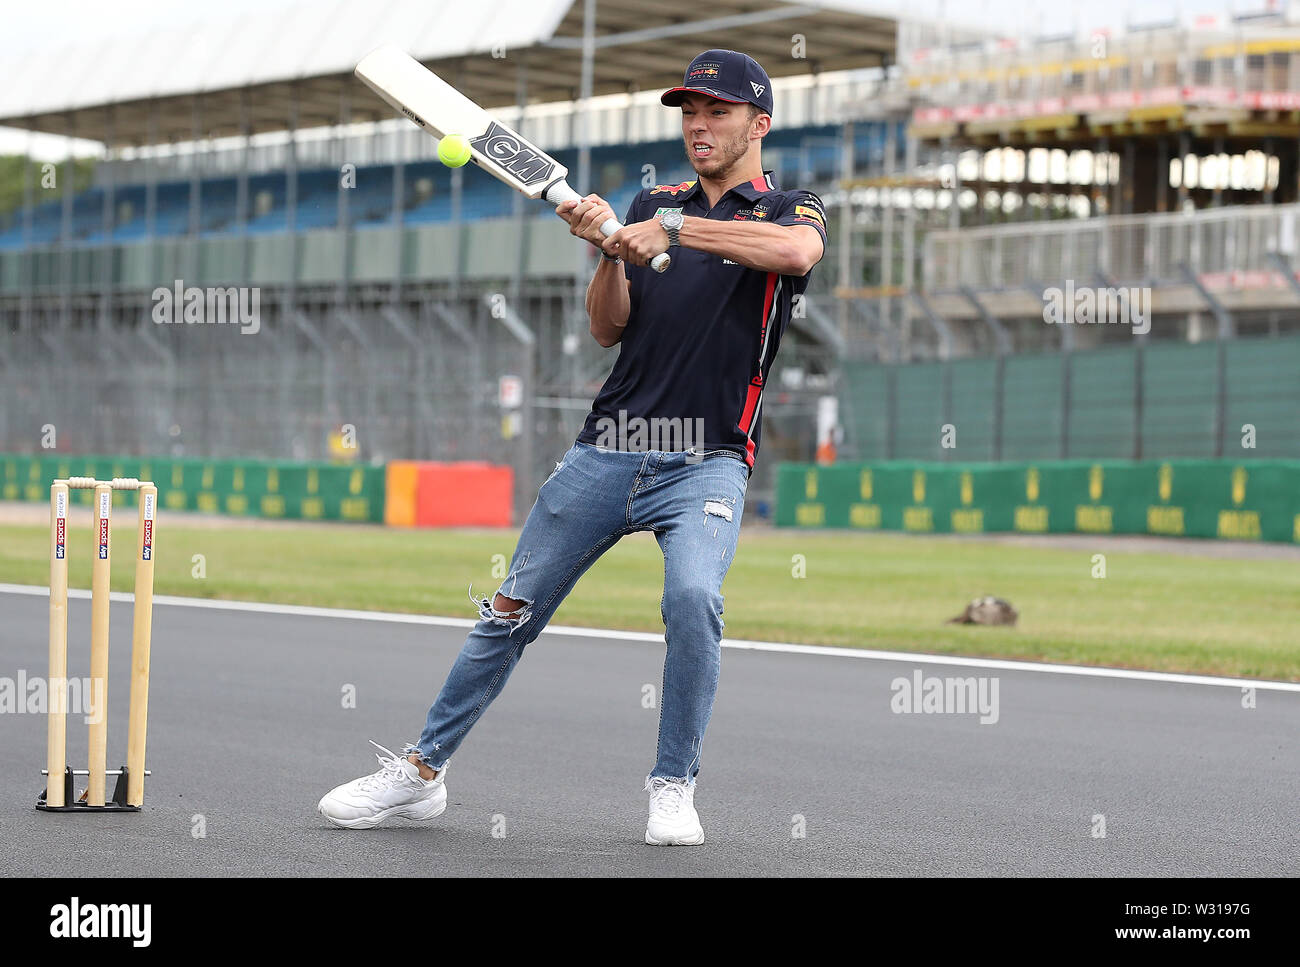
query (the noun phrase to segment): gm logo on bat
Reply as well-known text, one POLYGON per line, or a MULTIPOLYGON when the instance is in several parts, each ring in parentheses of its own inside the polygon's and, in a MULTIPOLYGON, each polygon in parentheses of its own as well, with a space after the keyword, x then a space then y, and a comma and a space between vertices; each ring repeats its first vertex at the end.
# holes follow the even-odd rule
POLYGON ((404 106, 401 106, 401 111, 409 118, 416 123, 422 128, 428 128, 427 123, 420 117, 408 108, 404 106))
POLYGON ((478 152, 526 185, 550 180, 556 165, 550 158, 515 134, 493 120, 486 132, 470 140, 470 147, 478 152))

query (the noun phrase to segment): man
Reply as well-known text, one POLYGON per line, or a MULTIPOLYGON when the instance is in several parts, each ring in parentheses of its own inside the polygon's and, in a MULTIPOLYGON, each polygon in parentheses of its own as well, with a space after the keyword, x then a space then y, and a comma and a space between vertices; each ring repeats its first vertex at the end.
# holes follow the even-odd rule
POLYGON ((680 107, 685 150, 698 180, 641 190, 628 209, 624 228, 606 240, 598 228, 614 212, 596 194, 556 208, 573 235, 599 246, 603 256, 586 293, 591 334, 603 348, 620 344, 620 354, 576 441, 543 485, 521 533, 508 575, 492 601, 479 601, 480 616, 429 712, 419 742, 396 755, 381 747, 380 771, 334 789, 320 801, 319 811, 337 826, 369 828, 390 817, 430 819, 446 809, 445 773, 449 759, 581 575, 625 533, 654 531, 666 560, 662 607, 666 644, 657 758, 644 786, 651 795, 645 842, 654 845, 698 845, 705 838, 692 797, 720 672, 723 598, 719 591, 736 549, 747 483, 759 447, 762 394, 795 297, 802 293, 825 248, 825 214, 820 200, 809 191, 780 191, 761 164, 761 143, 771 126, 772 96, 770 78, 752 58, 730 50, 709 50, 694 58, 681 85, 662 94, 662 104, 680 107), (645 426, 676 431, 683 438, 670 444, 643 432, 645 426), (662 276, 646 267, 665 250, 673 261, 662 276))

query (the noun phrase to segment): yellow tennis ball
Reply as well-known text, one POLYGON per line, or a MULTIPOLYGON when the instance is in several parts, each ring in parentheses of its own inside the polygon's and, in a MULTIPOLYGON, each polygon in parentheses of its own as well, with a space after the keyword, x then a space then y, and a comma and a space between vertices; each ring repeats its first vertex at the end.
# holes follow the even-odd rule
POLYGON ((449 134, 440 139, 437 151, 440 162, 449 167, 457 168, 466 164, 471 159, 471 151, 468 141, 462 136, 449 134))

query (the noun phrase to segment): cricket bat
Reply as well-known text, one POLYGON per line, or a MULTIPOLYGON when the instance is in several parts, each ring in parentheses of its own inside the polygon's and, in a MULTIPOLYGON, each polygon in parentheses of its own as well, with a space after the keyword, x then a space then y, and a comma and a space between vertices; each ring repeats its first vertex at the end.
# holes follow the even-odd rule
MULTIPOLYGON (((355 75, 387 102, 437 139, 452 133, 464 137, 469 143, 473 163, 531 199, 543 199, 555 205, 582 198, 566 181, 568 169, 510 129, 399 48, 387 44, 366 55, 355 68, 355 75)), ((660 274, 668 268, 672 257, 662 252, 651 261, 651 267, 660 274)), ((601 232, 608 237, 624 226, 613 216, 601 224, 601 232)))

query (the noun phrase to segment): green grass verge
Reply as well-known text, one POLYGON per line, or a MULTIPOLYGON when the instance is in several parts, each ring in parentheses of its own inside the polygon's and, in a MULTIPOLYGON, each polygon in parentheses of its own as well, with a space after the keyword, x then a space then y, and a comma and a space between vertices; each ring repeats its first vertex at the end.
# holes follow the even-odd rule
MULTIPOLYGON (((1294 631, 1300 624, 1300 563, 1275 560, 1226 560, 1156 553, 1109 552, 1106 579, 1092 578, 1091 551, 877 535, 745 531, 725 587, 727 635, 733 637, 934 653, 1029 659, 1300 681, 1300 654, 1294 631), (1022 614, 1015 629, 944 625, 971 598, 987 592, 1010 598, 1022 614), (806 577, 793 577, 795 554, 806 561, 806 577)), ((160 594, 473 617, 465 589, 490 594, 501 581, 492 575, 494 554, 508 566, 517 531, 407 531, 355 526, 195 527, 177 523, 159 529, 156 588, 160 594), (196 577, 195 555, 202 555, 206 576, 196 577)), ((651 536, 627 537, 603 557, 559 609, 553 623, 661 632, 662 557, 651 536)), ((0 526, 0 582, 48 585, 48 529, 40 526, 0 526)), ((89 586, 90 536, 78 527, 72 536, 71 585, 89 586)), ((114 590, 131 590, 132 561, 120 552, 112 570, 114 590)))

